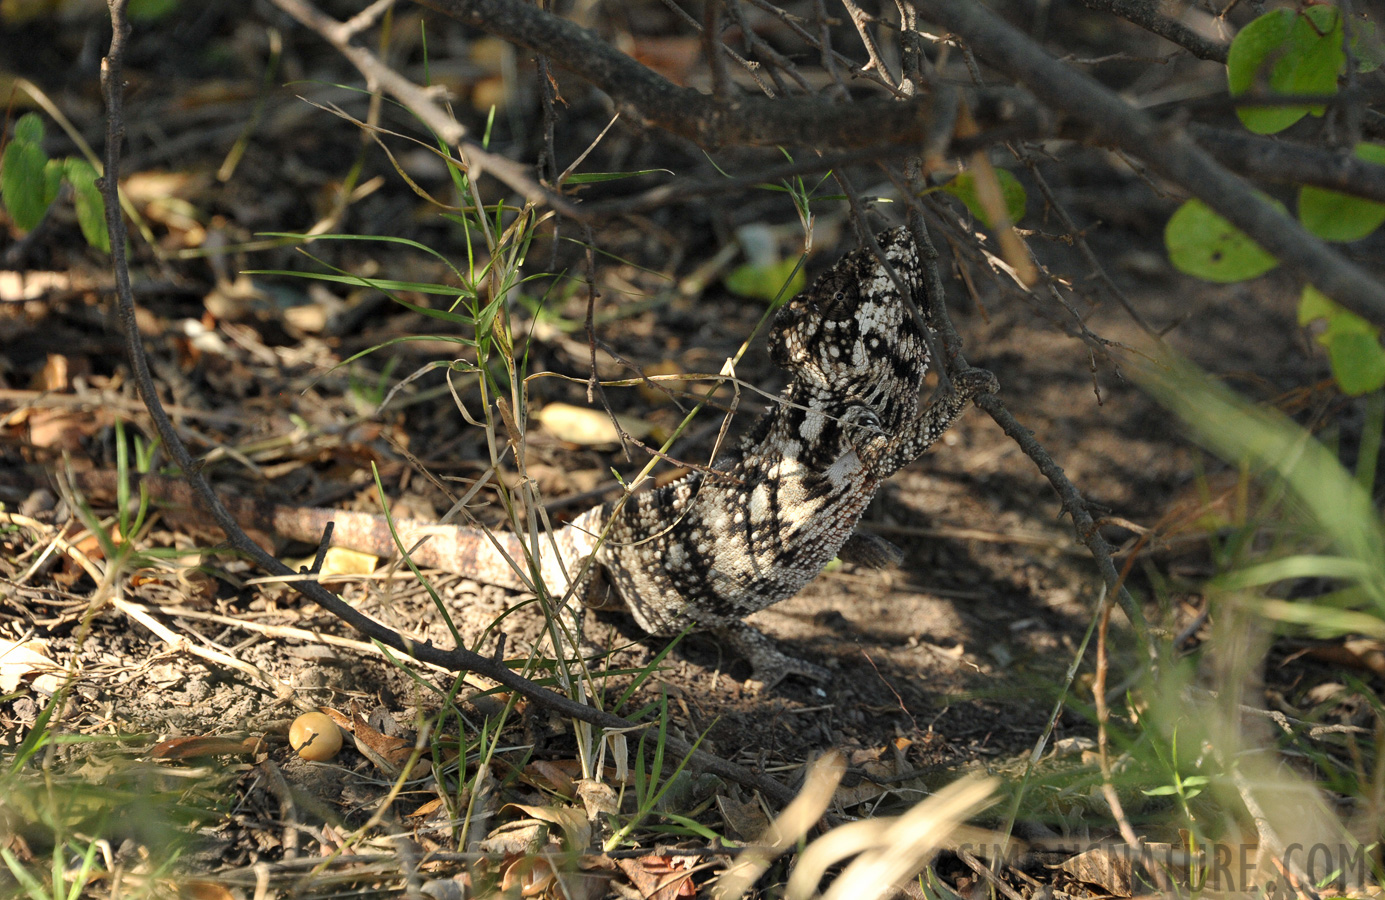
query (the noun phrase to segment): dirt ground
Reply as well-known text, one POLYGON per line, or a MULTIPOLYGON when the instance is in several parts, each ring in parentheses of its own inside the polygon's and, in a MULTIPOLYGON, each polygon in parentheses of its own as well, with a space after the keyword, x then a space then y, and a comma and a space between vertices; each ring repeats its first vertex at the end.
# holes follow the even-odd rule
MULTIPOLYGON (((485 469, 484 435, 462 419, 439 371, 422 374, 377 415, 378 391, 455 352, 442 341, 397 344, 336 368, 355 354, 402 336, 447 331, 372 291, 238 271, 313 267, 288 248, 207 256, 196 250, 251 242, 259 232, 304 230, 328 212, 358 155, 365 160, 356 196, 337 230, 409 237, 457 258, 463 245, 352 126, 294 96, 362 105, 332 83, 355 83, 330 50, 297 28, 285 31, 282 67, 262 93, 265 23, 208 3, 136 36, 130 75, 130 190, 165 257, 136 246, 140 326, 161 384, 194 451, 214 455, 213 480, 223 487, 296 503, 373 508, 370 464, 378 465, 396 515, 437 516, 450 504, 426 476, 463 480, 485 469), (238 137, 248 135, 244 157, 224 181, 215 175, 238 137)), ((745 690, 746 665, 695 634, 673 652, 642 698, 669 697, 677 729, 715 754, 792 777, 792 769, 832 746, 868 755, 896 747, 903 768, 963 767, 1021 755, 1035 744, 1100 595, 1101 580, 1034 464, 975 408, 922 460, 894 477, 866 513, 864 526, 904 548, 905 563, 885 572, 834 566, 797 596, 752 619, 789 652, 833 670, 825 685, 792 678, 762 696, 745 690)), ((40 523, 60 526, 71 510, 54 485, 65 469, 114 466, 117 418, 129 432, 152 433, 128 377, 101 256, 84 248, 69 207, 59 206, 32 236, 0 232, 0 276, 53 274, 49 288, 6 288, 0 310, 0 504, 40 523)), ((998 375, 1004 400, 1110 522, 1106 535, 1125 549, 1221 469, 1185 440, 1174 419, 1121 378, 1121 353, 1095 359, 1054 303, 1026 298, 986 272, 973 272, 975 293, 952 271, 945 274, 969 361, 998 375)), ((51 538, 40 529, 0 530, 0 638, 42 637, 50 658, 80 670, 64 730, 160 740, 190 736, 280 734, 295 707, 264 678, 193 655, 109 603, 86 619, 96 584, 60 552, 35 565, 51 538)), ((1175 347, 1260 400, 1274 400, 1323 382, 1327 364, 1294 322, 1295 285, 1277 276, 1220 288, 1175 273, 1162 252, 1160 227, 1176 203, 1100 151, 1068 149, 1041 168, 1128 299, 1175 347)), ((736 227, 767 220, 791 236, 796 226, 784 195, 761 192, 684 204, 608 223, 595 236, 605 313, 598 337, 632 366, 660 371, 713 372, 753 331, 765 304, 731 295, 716 275, 691 294, 674 289, 733 242, 736 227)), ((241 561, 191 554, 211 576, 159 573, 123 584, 122 595, 177 636, 247 663, 293 687, 297 701, 362 712, 381 732, 408 735, 434 699, 376 654, 275 631, 289 627, 353 638, 349 630, 281 586, 244 585, 254 573, 241 561)), ((0 58, 45 88, 93 142, 101 127, 92 65, 106 39, 96 19, 65 25, 42 19, 0 31, 0 58)), ((580 446, 535 430, 528 461, 549 501, 615 487, 610 467, 627 476, 645 463, 608 445, 580 446)), ((1204 545, 1142 545, 1130 578, 1155 624, 1177 629, 1201 610, 1180 579, 1211 573, 1204 545)), ((1107 340, 1136 344, 1139 329, 1094 283, 1085 263, 1031 199, 1031 241, 1051 271, 1071 282, 1088 328, 1107 340)), ((585 294, 574 290, 526 332, 533 369, 586 377, 585 294)), ((426 593, 408 578, 349 585, 344 596, 391 626, 444 643, 452 640, 426 593)), ((276 743, 286 778, 357 822, 380 795, 371 765, 358 755, 330 774, 291 760, 276 743)), ((466 641, 494 651, 493 621, 518 598, 500 589, 446 574, 431 579, 466 641)), ((705 170, 699 153, 620 123, 603 146, 599 168, 705 170)), ((394 246, 334 243, 310 249, 336 267, 388 277, 439 277, 437 262, 394 246)), ((604 617, 589 627, 616 650, 611 664, 638 668, 662 648, 625 621, 604 617)), ((666 399, 624 387, 607 392, 616 409, 668 429, 682 416, 666 399)), ((580 114, 598 101, 573 84, 559 145, 568 160, 605 121, 580 114)), ((535 759, 571 758, 570 729, 531 713, 522 722, 535 759)), ((809 278, 852 244, 840 211, 824 204, 809 278)), ((503 110, 498 130, 519 159, 535 144, 533 108, 521 100, 503 110)), ((0 734, 11 742, 34 724, 41 693, 0 700, 0 734)), ((547 230, 530 253, 531 271, 581 267, 581 255, 547 230)), ((521 655, 540 633, 541 617, 528 605, 503 621, 509 655, 521 655)), ((223 832, 216 865, 234 867, 283 853, 223 832)), ((467 60, 444 74, 468 85, 469 117, 499 70, 467 60)), ((136 539, 142 546, 207 547, 216 539, 159 523, 136 539)), ((769 391, 781 384, 758 337, 736 371, 769 391)), ((708 457, 720 418, 700 418, 676 454, 694 460, 708 457)), ((541 378, 531 401, 586 404, 582 385, 541 378)), ((446 173, 406 146, 401 163, 422 186, 439 190, 446 173)), ((1305 421, 1351 416, 1322 392, 1297 405, 1305 421)), ((1091 735, 1086 716, 1064 713, 1054 738, 1091 735)), ((630 369, 603 355, 602 376, 629 376, 630 369)))

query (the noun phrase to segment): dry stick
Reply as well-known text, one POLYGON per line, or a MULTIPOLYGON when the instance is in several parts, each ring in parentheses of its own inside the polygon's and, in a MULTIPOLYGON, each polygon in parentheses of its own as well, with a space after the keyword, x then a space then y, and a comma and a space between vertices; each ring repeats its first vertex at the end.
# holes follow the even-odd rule
POLYGON ((1309 185, 1385 203, 1385 166, 1364 161, 1347 149, 1328 149, 1194 123, 1189 123, 1188 129, 1198 142, 1224 165, 1245 175, 1268 181, 1298 185, 1309 185))
POLYGON ((1227 59, 1228 47, 1205 38, 1175 19, 1160 14, 1157 10, 1157 5, 1146 0, 1080 0, 1084 5, 1091 9, 1110 13, 1127 20, 1182 47, 1196 57, 1225 64, 1227 59))
MULTIPOLYGON (((1101 535, 1083 497, 1048 453, 1034 437, 1032 431, 1020 425, 996 394, 984 394, 973 398, 976 405, 987 413, 1036 465, 1058 494, 1063 508, 1072 519, 1078 538, 1088 547, 1104 580, 1113 592, 1130 622, 1139 643, 1152 654, 1154 650, 1142 612, 1134 599, 1125 588, 1111 558, 1112 548, 1101 535)), ((930 239, 920 211, 913 207, 908 218, 929 282, 927 294, 933 316, 933 327, 940 338, 944 349, 943 364, 949 372, 964 371, 970 367, 962 354, 960 338, 951 322, 942 299, 944 293, 937 262, 938 254, 930 239)))
MULTIPOLYGON (((1121 288, 1116 284, 1086 240, 1084 231, 1077 226, 1065 206, 1055 194, 1043 176, 1033 153, 1026 150, 1015 151, 1019 162, 1025 165, 1044 198, 1047 205, 1056 215, 1073 244, 1086 261, 1093 275, 1139 327, 1155 340, 1159 340, 1159 335, 1121 288)), ((1057 288, 1050 282, 1050 289, 1057 294, 1057 288)))
MULTIPOLYGON (((233 519, 202 474, 199 465, 181 441, 158 396, 139 335, 125 247, 127 235, 117 200, 121 146, 124 138, 122 64, 130 29, 125 16, 126 0, 107 0, 113 28, 110 49, 101 66, 101 86, 107 109, 106 171, 100 185, 105 203, 120 318, 136 383, 168 453, 182 470, 210 516, 227 537, 228 543, 270 574, 284 576, 297 574, 250 539, 233 519)), ((605 729, 638 729, 646 726, 571 700, 522 677, 499 662, 461 648, 446 650, 426 642, 414 642, 364 615, 315 583, 298 581, 293 585, 305 596, 358 631, 385 646, 423 662, 456 672, 474 671, 563 716, 575 718, 605 729)), ((687 742, 668 735, 665 742, 674 753, 690 757, 692 766, 759 790, 780 804, 792 800, 795 793, 779 782, 701 750, 694 750, 687 742)))
MULTIPOLYGON (((760 74, 761 64, 738 54, 723 42, 718 41, 719 49, 742 67, 768 97, 776 97, 774 90, 766 84, 760 74)), ((670 12, 700 35, 704 26, 672 0, 662 0, 663 4, 670 12)), ((752 29, 747 29, 734 11, 732 2, 728 2, 727 9, 741 29, 744 38, 749 46, 755 47, 752 29)), ((784 87, 771 67, 765 67, 779 90, 783 93, 784 87)), ((807 90, 806 82, 802 85, 807 90)))
POLYGON ((705 178, 692 177, 675 180, 633 196, 584 204, 582 208, 594 220, 665 207, 671 204, 696 198, 743 191, 796 176, 833 170, 852 165, 914 154, 917 148, 902 146, 886 148, 875 147, 822 156, 806 155, 796 161, 774 165, 748 174, 729 177, 705 178))
POLYGON ((1152 170, 1187 189, 1305 280, 1336 301, 1373 322, 1385 324, 1385 285, 1332 249, 1218 163, 1179 126, 1160 122, 1133 106, 1087 74, 1064 66, 1022 33, 973 0, 910 0, 920 13, 952 31, 993 68, 1027 87, 1039 100, 1085 126, 1088 139, 1119 148, 1146 162, 1152 170))
POLYGON ((1023 900, 1022 896, 1012 887, 1004 881, 979 859, 962 847, 958 847, 953 851, 961 861, 979 875, 996 891, 1003 895, 1008 900, 1023 900))
MULTIPOLYGON (((517 0, 415 0, 456 20, 543 54, 608 94, 617 104, 634 107, 643 119, 670 133, 694 140, 702 146, 748 145, 757 146, 810 146, 818 149, 917 144, 928 137, 933 116, 931 98, 875 99, 851 103, 834 103, 819 97, 772 100, 762 97, 738 97, 724 102, 694 89, 678 86, 618 50, 589 30, 517 0)), ((1015 102, 1011 93, 1009 102, 986 103, 972 110, 982 128, 1017 127, 1026 134, 1043 133, 1046 125, 1034 103, 1015 102)))
POLYGON ((523 166, 498 154, 491 153, 473 142, 465 140, 467 130, 435 100, 440 92, 435 88, 420 87, 388 66, 368 50, 351 43, 351 38, 371 21, 364 13, 343 24, 322 13, 306 0, 271 0, 275 5, 327 41, 365 77, 369 88, 380 88, 393 96, 449 146, 465 145, 468 160, 478 169, 483 169, 532 202, 546 202, 563 207, 568 214, 581 217, 565 201, 531 178, 523 166))
POLYGON ((852 0, 841 0, 842 4, 846 9, 866 49, 869 60, 866 69, 877 71, 892 87, 898 87, 880 53, 876 42, 868 27, 874 19, 852 0))
MULTIPOLYGON (((769 0, 748 0, 752 5, 771 15, 775 16, 792 32, 809 46, 822 52, 823 48, 819 43, 816 37, 800 24, 801 20, 769 0)), ((848 67, 853 75, 874 81, 884 87, 896 96, 902 98, 910 95, 887 79, 887 73, 883 71, 877 72, 871 65, 861 66, 854 60, 834 50, 828 49, 836 61, 848 67)))

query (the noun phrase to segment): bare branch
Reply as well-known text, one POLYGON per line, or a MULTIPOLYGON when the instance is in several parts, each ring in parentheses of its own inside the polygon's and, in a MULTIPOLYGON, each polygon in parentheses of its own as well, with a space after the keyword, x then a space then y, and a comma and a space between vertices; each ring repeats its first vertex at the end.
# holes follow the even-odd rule
POLYGON ((1329 150, 1304 144, 1255 136, 1249 133, 1190 124, 1188 129, 1198 143, 1230 169, 1251 177, 1277 183, 1311 185, 1385 203, 1385 166, 1364 161, 1347 150, 1329 150))
POLYGON ((1159 13, 1154 0, 1080 0, 1089 9, 1110 13, 1125 19, 1185 49, 1195 57, 1221 63, 1226 63, 1228 50, 1227 46, 1208 40, 1180 22, 1159 13))

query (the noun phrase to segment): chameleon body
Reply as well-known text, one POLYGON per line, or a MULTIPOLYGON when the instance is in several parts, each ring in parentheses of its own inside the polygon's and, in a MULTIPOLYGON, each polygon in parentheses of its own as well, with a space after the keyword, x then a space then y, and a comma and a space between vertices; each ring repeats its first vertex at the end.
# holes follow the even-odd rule
MULTIPOLYGON (((755 681, 771 686, 789 673, 824 679, 824 669, 785 655, 743 618, 797 593, 836 556, 873 565, 897 563, 903 554, 881 539, 853 532, 882 481, 925 451, 958 417, 971 397, 998 390, 994 376, 982 370, 967 370, 921 411, 918 403, 929 361, 928 346, 900 286, 924 307, 924 278, 912 237, 901 227, 881 234, 877 240, 898 281, 870 250, 852 251, 778 312, 769 336, 773 360, 792 375, 787 388, 746 437, 705 472, 694 472, 665 486, 591 508, 541 542, 539 566, 548 594, 590 599, 594 593, 586 579, 601 577, 618 602, 650 636, 673 636, 688 628, 712 632, 752 663, 755 681), (590 555, 584 583, 573 584, 590 555)), ((416 563, 510 588, 533 588, 509 560, 525 562, 524 548, 516 535, 401 520, 394 523, 402 541, 416 563)), ((395 556, 395 544, 384 518, 363 513, 240 502, 231 511, 256 529, 317 543, 328 520, 336 522, 332 543, 381 556, 395 556)), ((152 492, 160 499, 192 500, 185 484, 161 481, 152 492)), ((580 630, 580 603, 570 603, 580 630)))

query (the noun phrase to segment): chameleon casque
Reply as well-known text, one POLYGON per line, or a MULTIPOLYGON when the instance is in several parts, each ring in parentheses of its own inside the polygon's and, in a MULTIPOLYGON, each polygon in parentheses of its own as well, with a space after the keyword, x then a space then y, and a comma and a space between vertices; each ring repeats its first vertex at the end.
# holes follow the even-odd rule
MULTIPOLYGON (((836 557, 875 566, 898 563, 903 553, 877 536, 854 533, 860 517, 884 479, 922 454, 958 417, 971 397, 999 389, 995 377, 983 370, 965 370, 921 411, 918 404, 930 358, 926 342, 895 279, 869 249, 849 253, 777 313, 769 337, 773 361, 790 372, 791 380, 778 399, 735 448, 717 459, 709 472, 695 471, 672 483, 587 510, 550 536, 541 536, 540 571, 550 597, 565 596, 579 636, 582 605, 600 605, 599 581, 611 587, 609 607, 623 608, 651 636, 674 636, 686 628, 711 632, 751 663, 756 681, 770 687, 789 673, 823 679, 827 670, 784 654, 743 618, 795 594, 836 557), (594 553, 581 584, 572 583, 594 553)), ((517 535, 398 519, 395 526, 414 563, 513 589, 534 588, 510 560, 525 568, 525 548, 517 535)), ((318 542, 328 520, 335 522, 332 543, 380 556, 396 556, 395 543, 383 516, 232 500, 227 506, 246 526, 296 540, 318 542)), ((877 238, 885 259, 924 311, 924 276, 911 235, 899 227, 877 238)), ((155 500, 196 508, 190 487, 174 479, 145 478, 155 500)), ((78 478, 79 487, 96 490, 91 478, 78 478)))

